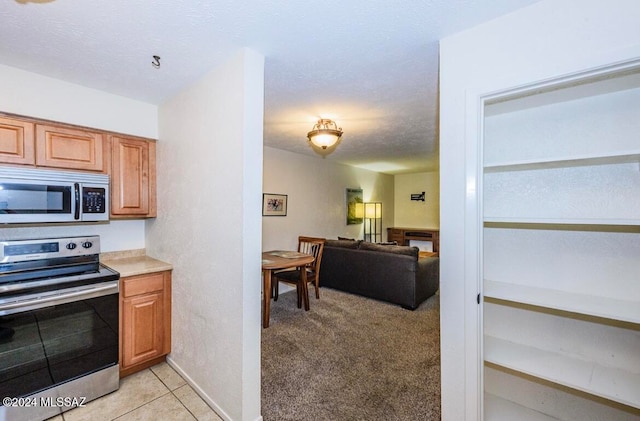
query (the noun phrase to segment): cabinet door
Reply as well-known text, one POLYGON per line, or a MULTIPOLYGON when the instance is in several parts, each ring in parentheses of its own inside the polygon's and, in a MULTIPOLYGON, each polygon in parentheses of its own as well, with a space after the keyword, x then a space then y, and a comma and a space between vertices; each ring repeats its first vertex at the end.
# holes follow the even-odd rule
POLYGON ((29 122, 5 118, 0 118, 0 163, 33 165, 35 162, 34 124, 29 122))
POLYGON ((404 234, 403 230, 394 228, 388 228, 387 231, 387 241, 396 241, 399 245, 403 245, 404 243, 404 234))
POLYGON ((138 139, 133 139, 111 136, 112 164, 111 182, 112 186, 111 213, 115 216, 142 216, 156 217, 155 197, 156 193, 155 186, 155 143, 138 139))
POLYGON ((171 271, 165 271, 141 275, 125 277, 121 278, 121 318, 120 323, 121 341, 120 376, 123 377, 150 366, 156 363, 171 350, 171 271))
POLYGON ((43 125, 37 124, 36 129, 36 165, 40 166, 49 167, 105 172, 104 153, 104 139, 101 133, 71 128, 43 125))
POLYGON ((123 341, 123 357, 122 366, 127 367, 160 356, 164 354, 164 293, 161 291, 130 298, 125 298, 123 302, 123 323, 125 327, 123 341))

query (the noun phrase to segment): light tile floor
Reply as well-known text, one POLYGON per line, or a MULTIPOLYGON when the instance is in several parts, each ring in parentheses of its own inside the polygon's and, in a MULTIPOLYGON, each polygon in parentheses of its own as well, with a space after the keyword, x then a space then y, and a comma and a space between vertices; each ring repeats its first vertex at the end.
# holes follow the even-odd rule
POLYGON ((121 379, 119 390, 88 403, 83 407, 77 408, 52 418, 46 421, 118 421, 157 420, 194 421, 223 421, 196 393, 175 370, 166 363, 162 363, 150 368, 121 379))

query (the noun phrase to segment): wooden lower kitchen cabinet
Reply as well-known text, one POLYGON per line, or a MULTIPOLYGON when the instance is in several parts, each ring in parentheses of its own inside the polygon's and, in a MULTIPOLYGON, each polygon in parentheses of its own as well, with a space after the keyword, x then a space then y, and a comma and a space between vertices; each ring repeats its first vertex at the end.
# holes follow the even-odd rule
POLYGON ((171 348, 171 271, 157 272, 121 278, 120 305, 120 378, 164 361, 171 348))

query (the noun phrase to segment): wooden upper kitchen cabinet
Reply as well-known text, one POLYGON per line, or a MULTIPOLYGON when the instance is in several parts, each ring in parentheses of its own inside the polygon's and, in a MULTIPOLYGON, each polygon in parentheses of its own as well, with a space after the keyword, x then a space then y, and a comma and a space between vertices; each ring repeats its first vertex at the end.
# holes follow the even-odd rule
POLYGON ((156 193, 156 140, 112 133, 84 127, 0 113, 0 164, 17 164, 66 170, 74 170, 107 173, 111 177, 110 214, 111 218, 148 218, 157 216, 156 193))
POLYGON ((105 172, 107 167, 105 149, 106 145, 104 136, 101 132, 72 126, 52 124, 42 121, 26 118, 14 118, 10 116, 0 116, 0 163, 9 164, 17 164, 64 169, 105 172))
POLYGON ((122 312, 120 329, 121 339, 120 376, 123 377, 163 361, 171 349, 171 270, 126 277, 121 278, 120 307, 122 312))
POLYGON ((10 118, 0 117, 0 163, 33 165, 35 162, 34 124, 31 122, 10 118))
POLYGON ((105 142, 103 133, 79 128, 40 124, 36 124, 36 158, 35 162, 37 166, 90 171, 106 172, 105 157, 105 142))
POLYGON ((111 217, 156 217, 156 166, 155 162, 156 148, 155 142, 150 140, 111 135, 110 137, 111 151, 111 217))

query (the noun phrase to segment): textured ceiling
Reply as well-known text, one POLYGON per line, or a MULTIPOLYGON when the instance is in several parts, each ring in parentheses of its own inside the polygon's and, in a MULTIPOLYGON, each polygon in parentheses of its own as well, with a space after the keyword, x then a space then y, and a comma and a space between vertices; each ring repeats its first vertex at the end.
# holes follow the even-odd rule
POLYGON ((265 106, 264 143, 268 146, 311 155, 316 154, 306 142, 306 133, 320 117, 333 119, 345 130, 341 143, 325 158, 390 174, 434 170, 438 164, 438 39, 531 4, 537 0, 326 0, 322 1, 206 0, 112 0, 90 1, 56 0, 0 0, 0 63, 93 88, 159 105, 242 47, 250 47, 265 55, 265 106), (161 66, 158 70, 151 65, 153 55, 161 56, 161 66))

